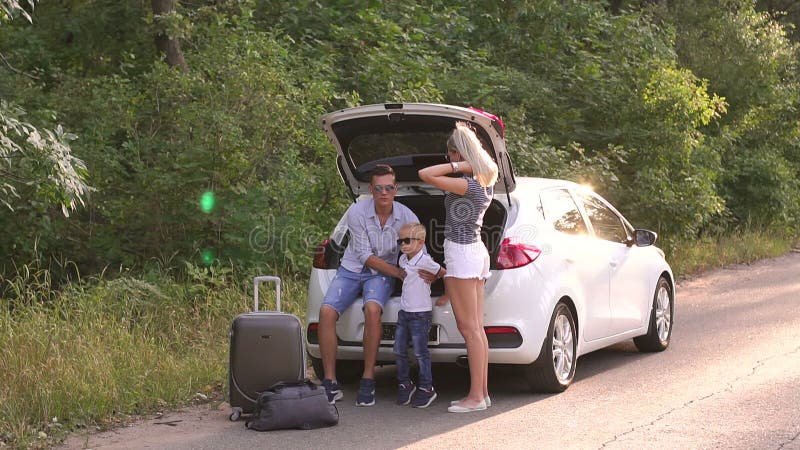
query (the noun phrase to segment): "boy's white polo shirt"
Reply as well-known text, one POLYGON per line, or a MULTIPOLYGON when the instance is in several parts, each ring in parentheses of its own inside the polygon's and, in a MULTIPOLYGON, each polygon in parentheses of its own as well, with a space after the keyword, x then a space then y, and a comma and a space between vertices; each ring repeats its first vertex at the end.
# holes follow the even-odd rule
POLYGON ((401 254, 399 261, 399 266, 406 271, 406 276, 403 281, 403 287, 401 297, 401 309, 407 312, 414 312, 431 311, 433 302, 431 295, 431 289, 430 284, 426 283, 419 275, 419 270, 425 270, 432 273, 437 273, 440 269, 440 265, 434 261, 430 255, 426 253, 422 249, 409 261, 407 255, 401 254))

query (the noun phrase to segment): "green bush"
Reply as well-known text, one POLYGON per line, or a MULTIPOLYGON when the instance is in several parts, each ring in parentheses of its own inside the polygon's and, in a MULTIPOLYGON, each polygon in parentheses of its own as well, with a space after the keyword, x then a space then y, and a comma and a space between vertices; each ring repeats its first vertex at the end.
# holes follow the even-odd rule
POLYGON ((245 268, 257 264, 306 272, 312 245, 324 237, 348 202, 335 169, 334 150, 317 125, 318 116, 336 108, 385 101, 432 101, 479 107, 504 117, 508 126, 508 145, 520 175, 563 177, 591 184, 617 204, 637 225, 675 236, 695 236, 707 230, 754 220, 796 226, 797 175, 800 168, 800 126, 793 116, 798 104, 797 47, 767 14, 756 12, 750 0, 730 0, 720 4, 685 0, 649 6, 646 2, 625 2, 625 7, 610 12, 605 2, 546 0, 524 3, 491 1, 480 4, 437 1, 424 5, 398 1, 246 1, 179 5, 169 31, 181 39, 188 69, 182 72, 159 61, 152 41, 155 20, 146 5, 105 1, 39 4, 33 26, 21 20, 0 29, 0 40, 9 44, 8 64, 33 77, 0 70, 0 92, 48 124, 55 114, 78 137, 72 151, 86 163, 92 192, 84 211, 67 221, 46 204, 22 201, 15 214, 0 212, 0 223, 21 230, 0 238, 0 249, 16 261, 31 261, 37 253, 73 260, 84 274, 108 267, 181 266, 184 261, 228 261, 245 268), (95 38, 106 29, 117 29, 112 39, 95 38), (213 208, 200 200, 214 194, 213 208), (752 154, 770 154, 760 164, 752 154), (741 188, 752 180, 765 185, 741 188))

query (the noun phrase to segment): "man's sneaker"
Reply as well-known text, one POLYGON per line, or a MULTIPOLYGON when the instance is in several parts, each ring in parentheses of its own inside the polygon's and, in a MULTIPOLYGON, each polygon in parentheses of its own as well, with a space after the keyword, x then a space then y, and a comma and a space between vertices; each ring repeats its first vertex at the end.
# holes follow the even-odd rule
POLYGON ((356 406, 371 406, 375 404, 375 381, 372 379, 361 378, 360 383, 357 395, 356 406))
POLYGON ((433 387, 427 388, 419 387, 416 391, 412 398, 411 402, 413 407, 418 408, 425 408, 432 404, 437 397, 437 393, 435 391, 433 387))
POLYGON ((341 386, 335 381, 328 379, 323 379, 322 384, 325 389, 329 403, 333 404, 337 401, 343 399, 343 393, 341 390, 341 386))
POLYGON ((410 382, 404 383, 400 383, 398 386, 398 390, 397 405, 407 405, 411 402, 412 396, 416 390, 416 388, 413 383, 409 381, 410 382))

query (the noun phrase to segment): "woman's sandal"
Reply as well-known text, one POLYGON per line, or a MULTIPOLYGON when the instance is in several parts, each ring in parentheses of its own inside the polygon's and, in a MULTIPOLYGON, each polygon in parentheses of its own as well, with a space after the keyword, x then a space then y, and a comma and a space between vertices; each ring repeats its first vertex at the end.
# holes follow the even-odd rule
POLYGON ((464 413, 478 411, 486 410, 487 408, 485 401, 482 401, 475 406, 471 408, 462 406, 460 404, 452 405, 448 408, 448 412, 457 413, 464 413))
MULTIPOLYGON (((485 402, 487 408, 492 406, 491 398, 488 396, 484 398, 484 402, 485 402)), ((454 400, 450 402, 450 405, 453 406, 458 405, 460 402, 460 400, 454 400)))

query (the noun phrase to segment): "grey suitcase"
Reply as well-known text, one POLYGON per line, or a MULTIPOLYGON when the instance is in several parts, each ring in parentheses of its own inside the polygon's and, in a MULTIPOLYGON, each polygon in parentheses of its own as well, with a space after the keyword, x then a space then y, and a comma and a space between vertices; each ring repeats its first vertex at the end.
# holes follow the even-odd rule
POLYGON ((238 315, 233 321, 230 332, 229 387, 229 401, 232 408, 230 420, 235 421, 244 413, 249 414, 253 412, 259 392, 265 391, 276 382, 297 382, 305 379, 306 361, 301 322, 295 315, 280 312, 281 279, 277 277, 263 276, 254 278, 254 311, 238 315), (276 311, 259 311, 259 282, 274 282, 276 286, 276 311))

